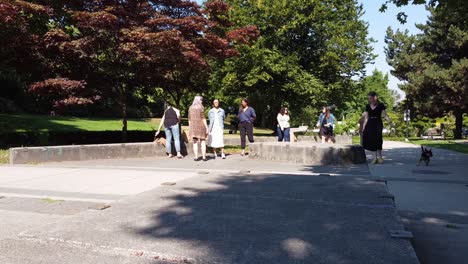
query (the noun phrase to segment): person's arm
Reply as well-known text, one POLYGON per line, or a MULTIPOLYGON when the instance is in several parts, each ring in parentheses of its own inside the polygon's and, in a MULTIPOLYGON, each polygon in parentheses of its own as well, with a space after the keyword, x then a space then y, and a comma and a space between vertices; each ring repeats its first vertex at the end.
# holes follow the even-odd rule
POLYGON ((323 113, 322 112, 319 116, 316 126, 316 127, 320 127, 320 125, 323 113))
POLYGON ((251 119, 250 117, 252 124, 256 119, 256 114, 254 109, 250 107, 251 111, 251 119))
POLYGON ((331 126, 334 130, 335 126, 335 118, 333 114, 330 114, 330 125, 328 126, 331 126))
POLYGON ((155 134, 155 137, 159 135, 158 134, 160 133, 161 128, 164 123, 165 117, 165 113, 164 113, 162 118, 161 119, 159 126, 155 134))
POLYGON ((278 125, 283 132, 284 129, 281 124, 280 117, 280 113, 279 115, 278 113, 277 118, 278 125))
POLYGON ((208 126, 206 117, 205 117, 203 109, 200 112, 202 119, 202 121, 205 127, 206 131, 206 135, 208 135, 210 133, 209 128, 208 126))
POLYGON ((179 111, 179 109, 173 108, 176 113, 178 119, 178 123, 182 122, 181 121, 180 109, 179 111))
POLYGON ((359 132, 362 133, 364 132, 362 131, 364 131, 368 121, 368 112, 366 111, 367 112, 363 112, 363 113, 360 120, 360 124, 363 124, 361 125, 360 126, 359 132))
POLYGON ((388 115, 386 111, 387 110, 382 110, 382 117, 384 117, 390 125, 393 129, 395 125, 394 124, 388 115))

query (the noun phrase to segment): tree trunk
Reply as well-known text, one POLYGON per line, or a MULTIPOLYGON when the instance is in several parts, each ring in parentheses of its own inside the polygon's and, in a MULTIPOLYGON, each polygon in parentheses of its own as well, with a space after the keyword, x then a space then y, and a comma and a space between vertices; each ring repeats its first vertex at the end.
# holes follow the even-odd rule
POLYGON ((127 103, 125 100, 122 104, 122 143, 128 142, 127 141, 127 103))
POLYGON ((459 110, 457 110, 454 112, 455 118, 455 125, 454 138, 457 139, 461 139, 462 137, 463 116, 463 111, 459 110))

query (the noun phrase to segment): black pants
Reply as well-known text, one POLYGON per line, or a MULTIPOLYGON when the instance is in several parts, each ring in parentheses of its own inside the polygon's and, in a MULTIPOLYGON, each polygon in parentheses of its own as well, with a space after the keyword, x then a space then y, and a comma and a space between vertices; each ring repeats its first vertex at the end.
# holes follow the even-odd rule
POLYGON ((245 149, 246 145, 246 138, 245 136, 247 135, 249 142, 253 143, 254 142, 253 133, 253 124, 247 122, 243 122, 239 124, 239 128, 241 140, 241 148, 244 149, 245 149))

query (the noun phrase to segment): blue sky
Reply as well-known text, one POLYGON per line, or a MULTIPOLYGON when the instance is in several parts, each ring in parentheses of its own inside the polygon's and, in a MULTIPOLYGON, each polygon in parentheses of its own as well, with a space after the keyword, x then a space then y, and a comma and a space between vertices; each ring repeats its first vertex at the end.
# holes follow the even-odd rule
MULTIPOLYGON (((384 44, 385 33, 388 26, 391 26, 393 30, 398 28, 403 30, 408 29, 413 34, 418 33, 418 30, 415 26, 416 23, 424 23, 427 19, 428 13, 422 5, 412 6, 408 6, 400 8, 390 5, 385 13, 380 13, 379 9, 384 0, 357 0, 364 5, 365 15, 361 18, 369 24, 369 37, 374 38, 377 42, 373 44, 374 48, 374 53, 378 56, 375 60, 375 63, 367 65, 366 70, 369 76, 375 68, 385 73, 390 73, 391 67, 386 63, 384 51, 385 43, 384 44), (408 16, 406 24, 402 24, 397 21, 396 15, 403 10, 408 16)), ((398 80, 389 74, 390 76, 389 87, 392 89, 397 89, 398 80)), ((195 0, 199 3, 203 3, 203 0, 195 0)))

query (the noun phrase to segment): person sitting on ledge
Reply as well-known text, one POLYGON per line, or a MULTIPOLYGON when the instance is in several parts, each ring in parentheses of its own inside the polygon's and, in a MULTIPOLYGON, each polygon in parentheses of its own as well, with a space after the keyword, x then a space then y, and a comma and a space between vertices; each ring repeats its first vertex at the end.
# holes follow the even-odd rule
POLYGON ((335 119, 334 115, 330 113, 330 107, 326 106, 324 106, 320 115, 316 126, 320 129, 319 134, 321 138, 322 143, 334 142, 333 141, 333 131, 335 124, 335 119))

